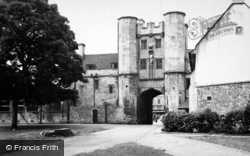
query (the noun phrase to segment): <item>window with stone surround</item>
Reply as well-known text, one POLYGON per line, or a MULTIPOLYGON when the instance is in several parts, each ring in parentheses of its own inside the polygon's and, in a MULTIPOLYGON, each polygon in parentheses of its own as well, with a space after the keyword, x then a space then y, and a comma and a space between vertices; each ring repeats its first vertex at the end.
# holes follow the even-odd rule
POLYGON ((162 59, 156 59, 156 69, 162 69, 162 59))
POLYGON ((109 93, 112 94, 113 92, 114 85, 113 87, 113 85, 109 85, 109 93))
POLYGON ((140 62, 140 69, 146 69, 146 59, 141 59, 140 62))
POLYGON ((146 40, 141 40, 141 49, 147 49, 147 40, 145 39, 146 40))
POLYGON ((155 48, 161 48, 161 39, 155 39, 155 48))

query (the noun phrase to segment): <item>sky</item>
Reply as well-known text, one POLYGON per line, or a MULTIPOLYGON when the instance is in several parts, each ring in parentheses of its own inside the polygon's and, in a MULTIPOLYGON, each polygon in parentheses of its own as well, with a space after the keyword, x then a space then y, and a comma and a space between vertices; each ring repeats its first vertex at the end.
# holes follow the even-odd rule
MULTIPOLYGON (((87 54, 117 53, 117 26, 118 18, 125 16, 133 16, 138 18, 138 19, 142 18, 146 23, 151 22, 155 22, 157 23, 163 20, 163 14, 170 11, 178 11, 185 12, 186 15, 185 20, 186 23, 193 18, 201 17, 205 19, 221 14, 229 7, 233 0, 49 0, 49 4, 57 4, 60 14, 68 18, 71 29, 75 34, 76 40, 78 43, 82 43, 86 45, 85 52, 87 54)), ((195 44, 199 40, 190 40, 188 47, 190 49, 194 48, 195 44)), ((250 4, 250 0, 245 0, 244 2, 249 5, 250 4)))

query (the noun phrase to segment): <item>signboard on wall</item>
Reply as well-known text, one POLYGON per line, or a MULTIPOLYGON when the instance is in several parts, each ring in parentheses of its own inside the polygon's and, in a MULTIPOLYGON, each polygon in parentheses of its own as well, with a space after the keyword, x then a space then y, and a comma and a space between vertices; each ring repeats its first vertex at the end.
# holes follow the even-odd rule
POLYGON ((188 23, 189 28, 188 31, 188 37, 192 40, 196 40, 204 36, 209 29, 220 19, 220 23, 219 21, 214 28, 210 32, 208 36, 208 39, 212 39, 219 36, 228 34, 233 33, 234 33, 236 29, 235 27, 237 24, 233 22, 232 22, 230 17, 231 13, 230 12, 226 12, 223 16, 224 17, 220 17, 223 15, 217 15, 207 19, 205 19, 201 17, 196 18, 192 18, 188 23))

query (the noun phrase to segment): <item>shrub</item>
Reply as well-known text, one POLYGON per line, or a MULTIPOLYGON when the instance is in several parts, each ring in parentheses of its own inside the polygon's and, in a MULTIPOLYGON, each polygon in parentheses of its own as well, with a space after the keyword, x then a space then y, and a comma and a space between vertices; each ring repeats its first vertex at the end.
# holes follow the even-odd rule
POLYGON ((227 113, 224 120, 225 126, 225 131, 226 133, 235 134, 242 134, 247 132, 248 131, 248 127, 245 123, 244 125, 244 114, 246 109, 236 109, 238 110, 234 110, 227 113))
POLYGON ((198 125, 197 125, 199 133, 200 132, 210 132, 214 131, 214 126, 216 122, 217 124, 220 120, 218 113, 211 111, 212 110, 208 108, 203 111, 198 113, 197 114, 197 121, 198 125))
POLYGON ((214 112, 209 109, 205 109, 204 111, 192 113, 189 114, 185 112, 169 112, 163 116, 163 117, 162 121, 164 126, 163 131, 172 132, 203 132, 207 133, 209 132, 222 133, 241 134, 246 133, 249 131, 250 125, 250 104, 249 104, 244 108, 246 109, 240 109, 231 111, 224 115, 219 116, 218 113, 214 112))
POLYGON ((244 118, 244 123, 248 128, 249 131, 250 125, 250 103, 248 103, 244 110, 244 114, 243 112, 244 118))
POLYGON ((200 123, 198 123, 196 115, 194 113, 190 113, 192 114, 189 114, 184 118, 183 123, 184 121, 184 126, 183 126, 185 130, 185 132, 196 132, 198 128, 198 124, 200 123))
POLYGON ((225 117, 226 116, 223 115, 219 116, 219 121, 215 122, 214 126, 213 124, 214 132, 217 133, 224 133, 225 131, 225 125, 224 121, 225 117))
POLYGON ((188 115, 186 112, 182 111, 177 111, 179 112, 168 112, 168 113, 164 115, 162 122, 163 122, 164 127, 163 131, 172 132, 182 131, 183 133, 184 129, 184 121, 183 123, 184 118, 188 115))

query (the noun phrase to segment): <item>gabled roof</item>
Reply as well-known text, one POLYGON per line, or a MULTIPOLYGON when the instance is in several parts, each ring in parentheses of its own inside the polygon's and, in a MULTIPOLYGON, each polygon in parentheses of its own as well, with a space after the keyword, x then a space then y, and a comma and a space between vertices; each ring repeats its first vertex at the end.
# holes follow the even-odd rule
POLYGON ((232 3, 225 11, 220 17, 213 25, 206 33, 199 41, 195 46, 195 49, 192 49, 194 50, 189 51, 189 56, 191 68, 192 73, 195 69, 196 64, 195 66, 196 59, 196 53, 195 51, 197 47, 202 41, 203 39, 207 37, 207 36, 220 21, 223 17, 229 10, 233 5, 242 4, 246 5, 249 9, 250 8, 246 3, 242 2, 238 3, 232 3))
POLYGON ((206 33, 199 41, 195 46, 195 50, 199 44, 200 44, 203 39, 207 37, 207 36, 210 32, 210 31, 214 30, 213 29, 217 24, 218 23, 219 23, 221 19, 222 19, 225 14, 226 13, 227 13, 230 8, 234 5, 240 4, 244 4, 249 8, 250 8, 246 3, 242 2, 238 3, 232 3, 220 17, 213 25, 206 33))
POLYGON ((110 54, 112 53, 108 54, 104 54, 90 55, 85 55, 84 58, 83 65, 86 70, 86 65, 88 64, 92 64, 96 66, 96 70, 103 69, 111 69, 111 63, 118 63, 118 55, 119 54, 115 53, 110 54))

